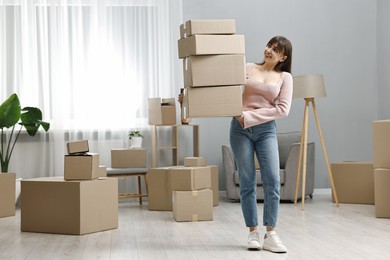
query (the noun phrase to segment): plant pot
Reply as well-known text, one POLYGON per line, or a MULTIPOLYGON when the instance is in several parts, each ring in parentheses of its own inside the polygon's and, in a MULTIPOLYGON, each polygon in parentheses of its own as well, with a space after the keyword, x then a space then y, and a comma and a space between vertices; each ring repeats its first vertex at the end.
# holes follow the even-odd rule
POLYGON ((130 148, 141 148, 142 146, 143 137, 131 137, 130 142, 130 148))
POLYGON ((14 216, 15 214, 15 188, 16 174, 14 173, 0 173, 0 217, 14 216))

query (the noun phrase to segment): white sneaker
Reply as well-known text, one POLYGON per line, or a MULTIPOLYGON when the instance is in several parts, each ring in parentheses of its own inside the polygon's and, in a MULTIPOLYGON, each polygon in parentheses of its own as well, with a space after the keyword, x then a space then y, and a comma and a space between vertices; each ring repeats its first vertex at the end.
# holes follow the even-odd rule
POLYGON ((250 250, 261 250, 260 238, 259 233, 257 230, 253 230, 255 231, 251 231, 248 236, 248 244, 247 248, 250 250))
POLYGON ((263 249, 266 250, 277 253, 285 253, 287 252, 287 248, 284 245, 280 239, 278 235, 275 231, 271 231, 266 233, 264 240, 263 249))

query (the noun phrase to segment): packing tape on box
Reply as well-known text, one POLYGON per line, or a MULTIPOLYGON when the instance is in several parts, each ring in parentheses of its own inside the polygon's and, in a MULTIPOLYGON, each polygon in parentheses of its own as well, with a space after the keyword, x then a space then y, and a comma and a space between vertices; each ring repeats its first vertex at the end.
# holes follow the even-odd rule
POLYGON ((193 214, 192 216, 192 220, 193 222, 197 222, 198 220, 198 214, 193 214))
MULTIPOLYGON (((198 195, 198 191, 197 190, 193 190, 192 193, 192 197, 197 197, 198 195)), ((194 188, 193 186, 192 188, 194 188)))

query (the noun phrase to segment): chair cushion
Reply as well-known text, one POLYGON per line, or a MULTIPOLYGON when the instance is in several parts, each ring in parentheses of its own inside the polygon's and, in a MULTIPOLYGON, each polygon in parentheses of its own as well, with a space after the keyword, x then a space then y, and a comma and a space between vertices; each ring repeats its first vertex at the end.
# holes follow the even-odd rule
MULTIPOLYGON (((261 176, 260 174, 260 170, 256 170, 256 180, 257 186, 261 186, 262 184, 261 176)), ((281 169, 280 172, 280 179, 281 185, 284 185, 285 181, 285 170, 281 169)), ((238 171, 236 170, 234 174, 234 182, 236 185, 237 187, 240 184, 238 171)))
POLYGON ((301 141, 301 133, 299 132, 291 132, 287 133, 277 133, 279 152, 280 168, 284 170, 286 163, 287 159, 290 152, 291 146, 294 143, 300 143, 301 141))

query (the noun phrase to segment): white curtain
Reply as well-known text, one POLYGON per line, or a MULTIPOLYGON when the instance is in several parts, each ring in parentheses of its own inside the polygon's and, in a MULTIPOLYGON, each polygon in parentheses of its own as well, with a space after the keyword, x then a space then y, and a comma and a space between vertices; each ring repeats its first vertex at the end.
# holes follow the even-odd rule
POLYGON ((0 79, 1 89, 0 98, 2 102, 13 93, 17 93, 22 106, 37 106, 42 110, 45 121, 51 122, 51 128, 47 134, 41 133, 35 137, 22 135, 16 146, 10 165, 10 171, 15 171, 19 177, 59 176, 63 174, 63 160, 66 152, 65 145, 68 141, 85 139, 89 141, 91 152, 100 153, 100 163, 109 166, 111 148, 128 147, 128 134, 130 130, 135 129, 142 131, 146 137, 144 142, 145 148, 150 145, 147 138, 150 134, 147 118, 148 114, 147 99, 151 97, 176 97, 182 83, 180 63, 177 53, 177 41, 179 37, 179 26, 182 22, 182 11, 181 0, 75 0, 71 1, 59 0, 0 0, 0 79))

